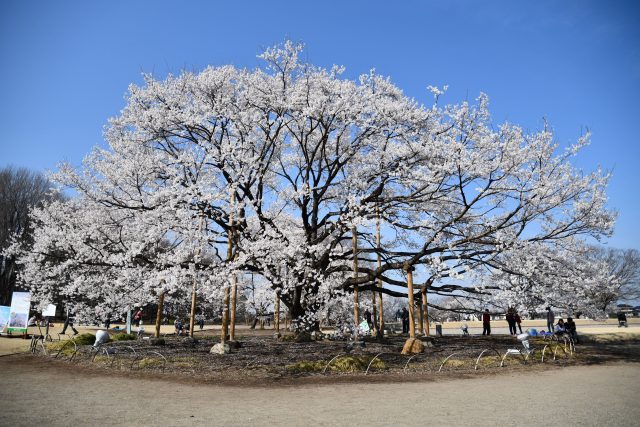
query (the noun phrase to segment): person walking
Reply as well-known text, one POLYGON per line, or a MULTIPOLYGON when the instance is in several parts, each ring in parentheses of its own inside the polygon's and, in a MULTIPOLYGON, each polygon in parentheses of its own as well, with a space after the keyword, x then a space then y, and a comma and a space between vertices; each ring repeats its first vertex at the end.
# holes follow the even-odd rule
POLYGON ((403 333, 409 333, 409 313, 407 309, 403 308, 401 313, 402 327, 403 333))
POLYGON ((506 315, 506 320, 508 324, 509 328, 509 331, 510 335, 517 335, 516 326, 515 314, 513 308, 509 308, 506 315))
POLYGON ((519 330, 520 334, 522 334, 523 333, 521 325, 522 320, 518 312, 515 312, 514 317, 515 315, 515 321, 519 330))
POLYGON ((485 309, 485 311, 482 315, 483 329, 483 335, 487 335, 487 336, 491 334, 490 318, 490 314, 488 309, 485 309))
POLYGON ((70 326, 74 333, 74 335, 78 335, 78 331, 74 328, 73 322, 73 318, 72 318, 69 313, 69 309, 67 307, 66 316, 66 317, 61 334, 65 334, 66 330, 70 326))
POLYGON ((547 321, 547 330, 549 333, 553 333, 554 331, 555 316, 553 311, 552 311, 550 306, 546 306, 547 313, 546 317, 547 321))

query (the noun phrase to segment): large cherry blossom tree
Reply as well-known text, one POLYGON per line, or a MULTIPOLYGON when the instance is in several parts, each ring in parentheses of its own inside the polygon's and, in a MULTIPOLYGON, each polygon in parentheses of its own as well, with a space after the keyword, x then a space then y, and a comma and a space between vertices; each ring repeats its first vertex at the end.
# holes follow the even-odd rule
POLYGON ((510 123, 495 125, 490 118, 488 97, 481 93, 476 104, 438 105, 442 90, 430 87, 436 102, 427 107, 408 97, 386 77, 371 72, 354 81, 343 77, 343 68, 324 69, 298 60, 302 47, 287 41, 260 54, 266 66, 252 71, 225 65, 158 79, 146 74, 143 86, 130 86, 126 105, 118 116, 111 119, 105 133, 107 148, 95 148, 79 171, 64 165, 52 179, 79 194, 75 200, 46 207, 38 214, 42 241, 24 253, 23 262, 35 270, 41 257, 56 255, 69 283, 84 283, 87 289, 122 287, 124 282, 88 274, 104 268, 117 277, 133 270, 145 278, 139 288, 142 295, 158 294, 157 288, 187 275, 208 281, 211 295, 228 285, 230 275, 248 271, 263 276, 285 304, 299 328, 317 324, 316 314, 331 300, 360 289, 406 296, 404 272, 416 268, 421 278, 415 286, 440 295, 483 292, 480 288, 451 280, 493 262, 502 252, 549 244, 586 235, 607 235, 615 216, 605 208, 607 175, 600 172, 584 173, 571 165, 571 159, 590 140, 587 134, 566 150, 560 150, 549 127, 532 133, 510 123), (383 245, 375 244, 375 222, 382 222, 383 245), (353 253, 360 259, 354 272, 353 253), (381 259, 380 267, 373 261, 377 254, 381 259), (225 253, 231 241, 234 253, 225 253))

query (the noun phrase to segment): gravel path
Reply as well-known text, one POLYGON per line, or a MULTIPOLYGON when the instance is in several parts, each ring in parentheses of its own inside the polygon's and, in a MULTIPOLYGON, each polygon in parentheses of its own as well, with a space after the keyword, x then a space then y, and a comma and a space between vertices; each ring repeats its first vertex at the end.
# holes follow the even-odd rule
POLYGON ((0 371, 2 375, 0 425, 25 426, 40 425, 167 425, 171 426, 208 425, 285 425, 289 426, 328 425, 334 426, 345 425, 474 425, 637 425, 640 413, 637 397, 640 390, 640 364, 632 363, 570 367, 534 373, 510 373, 464 379, 401 383, 373 383, 322 385, 266 385, 262 387, 226 387, 153 379, 112 377, 103 372, 72 371, 68 365, 43 363, 42 359, 22 356, 0 356, 0 371))

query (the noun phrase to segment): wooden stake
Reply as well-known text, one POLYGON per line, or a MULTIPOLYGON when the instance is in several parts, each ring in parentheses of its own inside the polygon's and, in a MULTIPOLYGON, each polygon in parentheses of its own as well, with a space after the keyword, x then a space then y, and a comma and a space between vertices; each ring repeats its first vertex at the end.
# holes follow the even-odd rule
POLYGON ((414 312, 413 281, 413 274, 414 268, 406 263, 404 268, 407 274, 408 301, 409 310, 409 330, 410 338, 415 338, 415 316, 414 312))

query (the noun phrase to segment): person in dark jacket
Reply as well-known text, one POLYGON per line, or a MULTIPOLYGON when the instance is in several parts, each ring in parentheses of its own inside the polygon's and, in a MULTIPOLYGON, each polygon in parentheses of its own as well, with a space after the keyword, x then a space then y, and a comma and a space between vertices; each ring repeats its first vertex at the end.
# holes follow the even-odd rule
POLYGON ((618 312, 617 317, 618 323, 619 321, 619 326, 617 327, 627 327, 627 321, 626 314, 622 312, 618 312))
POLYGON ((506 315, 506 320, 508 324, 509 328, 510 335, 515 335, 517 334, 516 325, 515 314, 513 308, 509 308, 506 315))
POLYGON ((547 308, 546 306, 547 313, 546 317, 547 321, 547 327, 548 333, 553 333, 554 331, 554 327, 555 317, 554 312, 550 309, 552 308, 548 306, 547 308))
POLYGON ((565 323, 565 329, 566 331, 574 341, 576 343, 578 343, 578 339, 577 334, 576 325, 572 317, 568 317, 566 322, 565 323))
POLYGON ((523 333, 521 325, 522 320, 520 316, 517 312, 515 312, 514 317, 515 317, 515 321, 521 335, 523 333))
POLYGON ((73 323, 73 319, 70 315, 68 309, 67 308, 66 317, 61 334, 65 334, 67 328, 70 326, 74 333, 74 335, 78 335, 78 331, 74 328, 73 323))
POLYGON ((491 333, 490 318, 490 314, 488 309, 485 309, 485 311, 482 315, 483 329, 483 335, 490 335, 491 333))
POLYGON ((407 309, 403 307, 401 314, 402 323, 403 333, 409 333, 409 313, 407 309))

